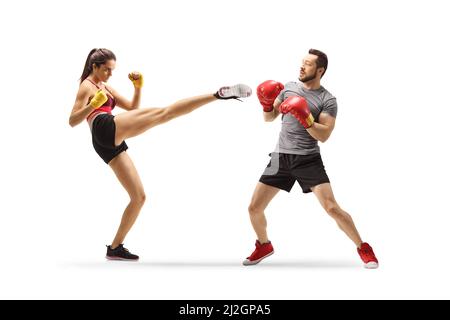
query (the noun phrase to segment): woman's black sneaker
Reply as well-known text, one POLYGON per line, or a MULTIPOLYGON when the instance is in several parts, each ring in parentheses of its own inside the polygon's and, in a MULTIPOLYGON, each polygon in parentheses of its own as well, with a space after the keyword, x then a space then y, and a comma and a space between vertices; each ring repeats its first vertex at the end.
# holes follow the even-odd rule
POLYGON ((133 254, 129 252, 129 250, 123 247, 123 244, 120 244, 119 246, 114 249, 111 248, 111 245, 107 245, 107 251, 106 258, 110 260, 130 260, 135 261, 139 259, 139 256, 133 254))
POLYGON ((227 100, 228 99, 236 99, 240 101, 243 101, 238 98, 245 98, 251 96, 252 92, 252 89, 248 86, 244 84, 237 84, 237 85, 221 87, 214 95, 217 99, 227 100))

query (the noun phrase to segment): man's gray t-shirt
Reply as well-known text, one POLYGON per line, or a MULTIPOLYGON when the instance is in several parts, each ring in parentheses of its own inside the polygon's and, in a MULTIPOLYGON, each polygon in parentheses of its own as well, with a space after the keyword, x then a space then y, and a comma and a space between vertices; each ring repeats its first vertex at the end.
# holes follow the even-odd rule
MULTIPOLYGON (((282 126, 278 143, 274 152, 282 153, 304 155, 319 153, 320 149, 316 140, 310 135, 299 121, 289 113, 282 116, 282 126)), ((302 83, 298 82, 288 82, 278 96, 277 100, 283 101, 290 96, 301 96, 306 99, 310 110, 316 122, 318 122, 319 116, 322 112, 330 115, 336 118, 337 112, 337 105, 336 98, 322 86, 316 90, 309 90, 304 88, 302 83)))

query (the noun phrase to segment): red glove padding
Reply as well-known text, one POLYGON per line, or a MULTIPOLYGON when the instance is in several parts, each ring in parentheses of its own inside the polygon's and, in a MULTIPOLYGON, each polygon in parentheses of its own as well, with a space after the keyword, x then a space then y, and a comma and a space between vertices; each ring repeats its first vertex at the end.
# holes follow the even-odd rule
POLYGON ((271 112, 273 109, 273 104, 280 92, 284 89, 284 85, 282 83, 272 80, 268 80, 258 85, 257 90, 257 95, 260 102, 265 112, 271 112))
POLYGON ((290 96, 280 105, 279 109, 282 114, 291 113, 306 129, 312 126, 314 122, 314 118, 311 113, 307 102, 305 98, 300 96, 290 96))

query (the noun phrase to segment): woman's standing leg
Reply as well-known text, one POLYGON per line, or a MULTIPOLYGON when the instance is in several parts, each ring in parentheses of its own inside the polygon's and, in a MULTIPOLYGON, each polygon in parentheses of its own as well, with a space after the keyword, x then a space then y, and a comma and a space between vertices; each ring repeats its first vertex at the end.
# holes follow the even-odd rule
POLYGON ((112 160, 109 164, 120 182, 130 196, 130 201, 123 214, 120 225, 111 246, 112 250, 121 244, 122 244, 126 236, 136 220, 145 201, 146 197, 143 186, 138 173, 132 161, 127 152, 122 152, 112 160))

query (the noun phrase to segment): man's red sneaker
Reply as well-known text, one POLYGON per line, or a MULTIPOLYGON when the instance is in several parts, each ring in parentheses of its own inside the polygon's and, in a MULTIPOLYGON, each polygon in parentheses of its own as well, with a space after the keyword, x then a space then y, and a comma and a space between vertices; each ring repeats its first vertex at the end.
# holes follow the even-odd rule
POLYGON ((256 247, 253 253, 243 261, 243 265, 247 266, 252 265, 254 265, 258 263, 265 258, 273 254, 274 252, 273 246, 272 246, 271 242, 261 244, 257 239, 255 245, 256 247))
POLYGON ((361 248, 357 248, 358 253, 364 263, 364 267, 370 269, 374 269, 378 268, 378 261, 372 248, 368 243, 361 243, 361 248))

